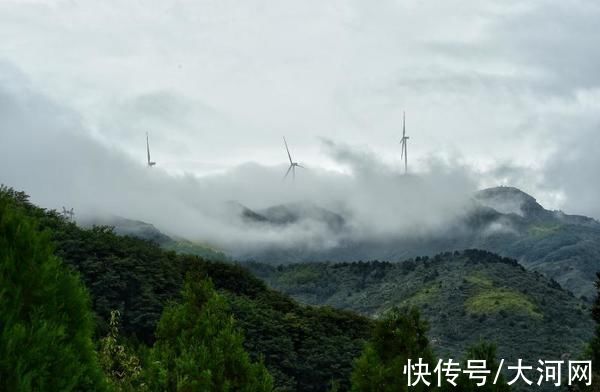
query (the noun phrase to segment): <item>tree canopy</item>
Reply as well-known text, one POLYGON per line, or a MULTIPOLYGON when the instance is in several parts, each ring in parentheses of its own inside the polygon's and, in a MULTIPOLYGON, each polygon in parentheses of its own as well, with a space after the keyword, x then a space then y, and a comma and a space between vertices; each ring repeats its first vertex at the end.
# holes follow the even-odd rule
POLYGON ((179 391, 234 392, 267 392, 273 389, 272 379, 262 363, 252 363, 243 346, 243 337, 229 313, 225 300, 216 293, 211 282, 189 275, 183 290, 181 303, 171 305, 165 309, 157 329, 157 339, 151 351, 148 382, 151 390, 179 391))
POLYGON ((61 261, 52 254, 52 247, 48 235, 38 232, 34 222, 19 210, 12 207, 12 201, 0 192, 0 386, 3 391, 71 391, 75 390, 98 391, 105 390, 106 385, 98 363, 92 339, 94 328, 88 293, 76 275, 63 266, 61 261))

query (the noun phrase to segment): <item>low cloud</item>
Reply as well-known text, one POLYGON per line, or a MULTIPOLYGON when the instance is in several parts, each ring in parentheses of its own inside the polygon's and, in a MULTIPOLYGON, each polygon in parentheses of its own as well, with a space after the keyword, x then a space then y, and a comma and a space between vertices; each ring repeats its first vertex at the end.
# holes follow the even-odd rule
POLYGON ((477 184, 471 172, 466 168, 431 159, 421 165, 421 172, 404 175, 400 166, 382 161, 367 147, 341 144, 331 140, 323 140, 323 153, 342 170, 333 171, 307 165, 307 169, 298 169, 296 181, 282 179, 288 166, 266 166, 250 162, 218 174, 202 176, 168 174, 159 165, 149 169, 141 162, 134 162, 125 154, 94 139, 77 114, 38 94, 23 75, 13 68, 4 65, 0 70, 0 129, 0 182, 30 194, 33 202, 47 208, 73 207, 79 219, 105 215, 117 215, 152 223, 166 233, 204 242, 232 251, 273 246, 285 247, 301 245, 313 248, 338 246, 339 241, 378 239, 401 235, 417 235, 441 229, 458 215, 463 213, 477 184), (334 231, 323 220, 310 218, 298 220, 297 224, 280 226, 247 224, 232 201, 257 211, 279 204, 313 205, 339 215, 345 220, 344 230, 334 231))

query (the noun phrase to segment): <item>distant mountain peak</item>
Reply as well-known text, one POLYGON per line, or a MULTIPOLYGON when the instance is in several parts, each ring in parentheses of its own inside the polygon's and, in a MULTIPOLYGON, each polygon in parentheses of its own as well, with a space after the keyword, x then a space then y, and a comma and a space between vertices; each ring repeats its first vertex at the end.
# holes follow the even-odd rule
POLYGON ((537 201, 535 198, 519 189, 514 187, 502 186, 482 190, 476 193, 475 199, 483 205, 491 208, 503 214, 514 214, 527 217, 530 217, 548 213, 537 201))
POLYGON ((161 245, 172 241, 171 237, 168 236, 160 231, 152 224, 138 220, 130 219, 121 216, 113 215, 108 216, 99 216, 86 218, 81 222, 83 227, 90 227, 96 225, 109 226, 113 227, 115 233, 124 236, 130 236, 147 240, 149 240, 161 245))
POLYGON ((253 210, 244 206, 240 203, 236 203, 240 215, 247 223, 257 223, 275 225, 285 225, 294 224, 306 220, 310 220, 320 222, 326 224, 332 231, 336 232, 343 229, 346 224, 344 217, 330 210, 321 207, 310 201, 299 201, 290 203, 276 205, 260 210, 253 210))

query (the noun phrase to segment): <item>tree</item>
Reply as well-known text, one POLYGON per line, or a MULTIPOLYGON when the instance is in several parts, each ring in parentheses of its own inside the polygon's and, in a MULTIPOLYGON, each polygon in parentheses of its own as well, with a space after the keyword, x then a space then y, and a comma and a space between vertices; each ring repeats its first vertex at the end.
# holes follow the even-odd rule
POLYGON ((98 363, 92 340, 93 323, 88 294, 79 279, 65 267, 59 259, 53 255, 48 236, 38 231, 33 221, 25 217, 23 213, 4 192, 0 192, 0 390, 13 391, 67 391, 80 390, 93 391, 106 389, 106 384, 98 363))
POLYGON ((165 309, 158 326, 156 335, 157 339, 150 353, 150 367, 148 371, 148 383, 151 390, 182 391, 212 391, 219 392, 236 391, 259 392, 272 390, 272 378, 261 363, 252 363, 243 348, 243 336, 237 329, 233 319, 229 313, 224 299, 216 293, 211 283, 190 274, 186 279, 182 295, 182 303, 169 306, 165 309))
MULTIPOLYGON (((423 362, 428 364, 430 371, 435 365, 432 352, 429 346, 429 342, 426 336, 427 325, 420 317, 419 311, 415 307, 399 309, 395 307, 385 315, 375 326, 372 338, 367 344, 363 353, 356 363, 352 378, 352 391, 361 392, 387 392, 408 391, 407 377, 404 373, 404 367, 407 363, 408 359, 415 360, 422 358, 423 362)), ((421 383, 409 390, 417 392, 432 389, 421 383)))
POLYGON ((586 354, 587 359, 592 361, 592 385, 588 387, 582 384, 570 387, 569 390, 574 391, 600 391, 600 272, 596 272, 596 281, 595 283, 597 294, 595 301, 592 308, 592 317, 596 323, 596 329, 595 334, 589 344, 585 354, 586 354))
MULTIPOLYGON (((470 380, 466 373, 459 373, 455 387, 445 381, 439 389, 434 371, 437 364, 427 338, 427 324, 420 317, 419 311, 415 307, 401 309, 395 308, 388 312, 383 318, 377 322, 372 339, 368 342, 362 355, 357 361, 352 376, 352 391, 356 392, 429 391, 433 390, 463 392, 479 391, 488 392, 506 392, 511 390, 501 375, 495 385, 488 379, 485 385, 477 388, 475 380, 470 380), (404 371, 404 366, 408 364, 409 359, 414 363, 420 359, 428 366, 428 370, 432 375, 424 378, 430 383, 429 387, 421 381, 414 386, 409 387, 407 376, 404 371)), ((494 345, 482 342, 470 348, 467 352, 462 368, 465 369, 468 360, 485 360, 487 369, 494 375, 499 366, 496 359, 496 350, 494 345)), ((412 382, 416 381, 413 374, 412 382)))
POLYGON ((142 391, 147 389, 142 379, 142 369, 139 358, 133 353, 131 349, 122 342, 119 333, 120 312, 113 309, 109 323, 109 332, 107 336, 101 339, 99 355, 100 363, 112 386, 115 391, 142 391))
POLYGON ((495 385, 493 379, 497 373, 499 365, 496 356, 496 347, 493 343, 481 342, 470 347, 467 351, 462 365, 462 369, 466 369, 469 360, 485 360, 486 369, 490 371, 490 375, 484 385, 480 387, 477 386, 477 381, 469 379, 468 374, 462 372, 456 381, 458 387, 454 387, 447 383, 444 384, 443 391, 480 392, 506 392, 511 391, 503 375, 499 376, 495 385))

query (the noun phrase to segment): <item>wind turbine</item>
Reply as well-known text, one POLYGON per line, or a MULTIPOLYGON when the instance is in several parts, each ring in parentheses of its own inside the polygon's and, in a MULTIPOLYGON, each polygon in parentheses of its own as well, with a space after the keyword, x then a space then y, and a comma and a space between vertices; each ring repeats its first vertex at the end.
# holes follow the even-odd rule
POLYGON ((284 181, 286 179, 290 172, 291 170, 293 177, 294 181, 295 179, 295 171, 296 167, 303 168, 305 168, 298 163, 293 161, 286 140, 284 136, 283 138, 286 149, 290 163, 290 165, 284 177, 284 181))
POLYGON ((62 214, 65 219, 69 221, 73 221, 74 216, 74 212, 72 207, 70 210, 66 209, 63 205, 62 210, 62 214))
POLYGON ((401 159, 404 158, 405 168, 405 175, 407 172, 407 142, 410 136, 406 136, 405 118, 405 114, 403 111, 403 134, 402 138, 400 142, 401 146, 401 159))
POLYGON ((151 161, 149 145, 148 132, 146 132, 147 140, 147 163, 148 167, 152 167, 152 166, 156 165, 156 162, 151 161))

